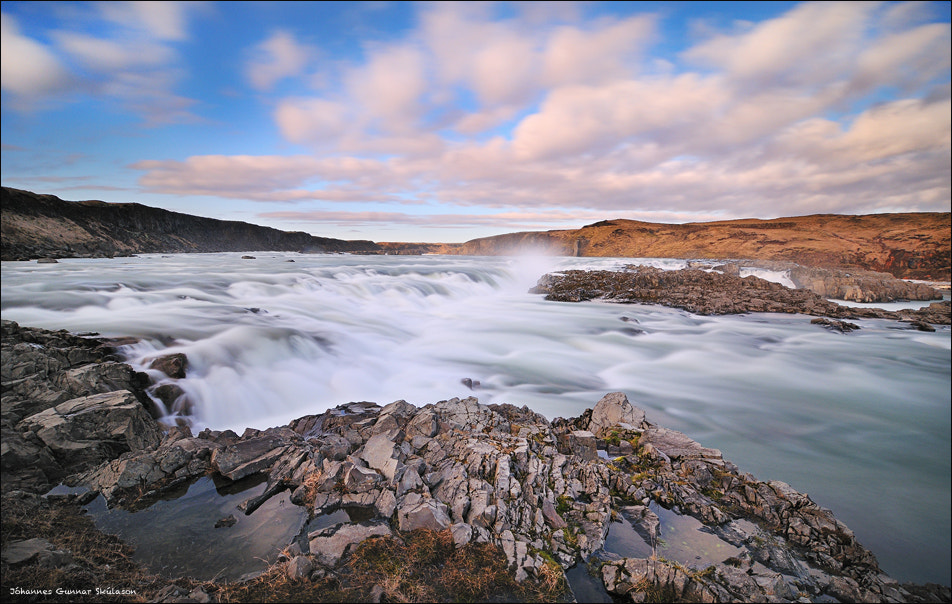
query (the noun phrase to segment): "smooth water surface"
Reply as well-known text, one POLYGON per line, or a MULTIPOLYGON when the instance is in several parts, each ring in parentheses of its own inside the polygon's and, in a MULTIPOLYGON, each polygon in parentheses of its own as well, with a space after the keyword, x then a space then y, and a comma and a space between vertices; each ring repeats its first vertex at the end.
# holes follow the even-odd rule
POLYGON ((612 268, 643 262, 666 268, 682 268, 685 261, 589 258, 499 258, 439 256, 347 256, 257 252, 255 260, 242 260, 240 254, 152 255, 122 259, 62 260, 57 264, 2 263, 2 316, 23 325, 144 338, 125 350, 132 364, 144 370, 156 355, 186 352, 190 365, 187 378, 178 382, 194 405, 197 425, 221 429, 265 428, 351 401, 371 400, 382 405, 401 398, 419 406, 453 397, 475 395, 484 403, 526 404, 550 418, 576 416, 608 392, 622 391, 656 423, 682 431, 763 480, 782 480, 835 512, 877 556, 885 572, 903 581, 950 583, 950 328, 926 334, 894 321, 860 320, 861 330, 845 335, 810 324, 810 316, 769 314, 706 317, 660 306, 549 302, 526 292, 544 272, 570 268, 612 268), (460 381, 468 378, 481 383, 474 393, 460 381))

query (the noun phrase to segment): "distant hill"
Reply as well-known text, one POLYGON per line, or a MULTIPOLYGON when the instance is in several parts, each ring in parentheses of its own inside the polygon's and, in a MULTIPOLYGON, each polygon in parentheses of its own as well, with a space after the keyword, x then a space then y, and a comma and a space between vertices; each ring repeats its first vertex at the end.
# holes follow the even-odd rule
POLYGON ((859 269, 890 273, 898 278, 949 281, 952 262, 952 224, 949 213, 891 213, 854 216, 827 214, 765 220, 751 219, 685 224, 661 224, 618 219, 598 222, 578 229, 515 233, 471 240, 461 245, 457 253, 473 255, 505 255, 533 250, 561 255, 582 256, 655 257, 708 259, 748 259, 784 261, 815 267, 859 269))
POLYGON ((1 260, 26 260, 44 257, 106 257, 145 253, 270 251, 382 253, 381 247, 370 241, 350 241, 312 236, 303 232, 288 232, 238 221, 225 221, 179 213, 134 203, 108 203, 100 201, 65 201, 57 197, 4 187, 2 193, 0 232, 2 236, 1 260))

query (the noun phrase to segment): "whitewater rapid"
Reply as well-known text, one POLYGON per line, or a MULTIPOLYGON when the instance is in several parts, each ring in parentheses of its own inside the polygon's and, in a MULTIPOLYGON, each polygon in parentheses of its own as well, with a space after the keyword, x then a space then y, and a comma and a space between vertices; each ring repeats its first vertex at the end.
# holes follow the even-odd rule
MULTIPOLYGON (((181 351, 189 357, 189 375, 177 382, 194 405, 196 428, 265 428, 351 401, 373 401, 383 405, 401 398, 418 406, 457 396, 477 396, 481 402, 526 405, 552 419, 576 416, 609 391, 621 391, 647 412, 650 421, 685 432, 763 480, 783 480, 832 510, 875 552, 887 573, 904 580, 950 583, 950 329, 925 334, 893 320, 856 321, 863 329, 846 335, 809 324, 809 316, 760 314, 708 318, 660 306, 549 302, 526 291, 546 272, 574 268, 617 268, 633 262, 680 269, 686 261, 599 258, 309 255, 259 252, 252 261, 237 254, 152 255, 114 259, 61 260, 58 264, 2 262, 2 317, 30 326, 142 338, 122 350, 132 365, 144 371, 155 357, 181 351), (463 381, 479 381, 473 391, 463 381)), ((784 283, 787 275, 748 269, 742 271, 784 283)))

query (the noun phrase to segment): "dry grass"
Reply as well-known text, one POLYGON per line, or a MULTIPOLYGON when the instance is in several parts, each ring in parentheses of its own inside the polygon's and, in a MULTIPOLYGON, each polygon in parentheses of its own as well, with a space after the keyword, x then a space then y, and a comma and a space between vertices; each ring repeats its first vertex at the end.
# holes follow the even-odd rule
POLYGON ((284 574, 280 565, 256 580, 242 585, 223 587, 222 598, 229 602, 263 601, 274 602, 369 602, 375 588, 385 602, 556 602, 565 600, 566 586, 561 570, 545 566, 538 579, 517 583, 508 568, 504 553, 495 545, 470 543, 461 548, 456 548, 449 530, 438 532, 422 529, 403 534, 401 539, 386 537, 371 538, 360 544, 347 558, 337 577, 311 581, 291 581, 284 574))
POLYGON ((537 578, 517 583, 499 546, 471 543, 456 549, 450 530, 437 532, 420 529, 396 538, 372 538, 360 544, 333 574, 318 580, 290 580, 284 571, 284 564, 276 564, 257 579, 239 584, 202 583, 184 579, 170 580, 155 576, 133 559, 133 549, 118 538, 99 531, 78 505, 32 497, 24 498, 4 497, 2 508, 2 544, 39 537, 72 554, 73 564, 50 569, 34 562, 16 566, 2 565, 2 591, 5 602, 144 602, 154 598, 160 590, 174 584, 188 592, 199 586, 221 602, 370 602, 375 589, 383 602, 565 602, 568 589, 561 570, 555 562, 545 565, 537 578), (51 595, 14 595, 12 590, 52 590, 51 595), (136 591, 134 595, 95 593, 96 588, 136 591), (55 590, 92 590, 92 595, 63 595, 55 590))
POLYGON ((77 505, 62 503, 51 503, 39 498, 24 498, 4 497, 2 508, 2 544, 39 537, 50 542, 59 550, 69 551, 74 563, 56 568, 47 568, 35 563, 28 563, 12 567, 4 564, 2 570, 2 589, 5 596, 15 601, 48 602, 127 602, 146 601, 149 596, 169 582, 148 573, 132 558, 133 550, 114 536, 101 533, 77 505), (25 590, 51 590, 51 595, 16 595, 13 591, 16 587, 25 590), (135 595, 96 593, 96 588, 135 591, 135 595), (88 597, 81 595, 65 596, 55 590, 92 590, 88 597))

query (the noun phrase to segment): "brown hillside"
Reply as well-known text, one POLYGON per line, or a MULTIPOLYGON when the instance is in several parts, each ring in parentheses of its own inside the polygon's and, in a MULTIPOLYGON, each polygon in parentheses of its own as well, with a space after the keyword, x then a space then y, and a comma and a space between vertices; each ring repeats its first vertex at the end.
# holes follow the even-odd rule
POLYGON ((896 213, 854 216, 842 215, 815 215, 767 220, 747 219, 704 223, 672 224, 649 223, 622 219, 602 221, 574 230, 515 233, 472 240, 462 245, 458 253, 474 255, 506 255, 532 248, 562 255, 723 259, 734 258, 787 261, 809 266, 862 269, 890 273, 901 278, 949 281, 952 262, 952 224, 949 213, 896 213))

